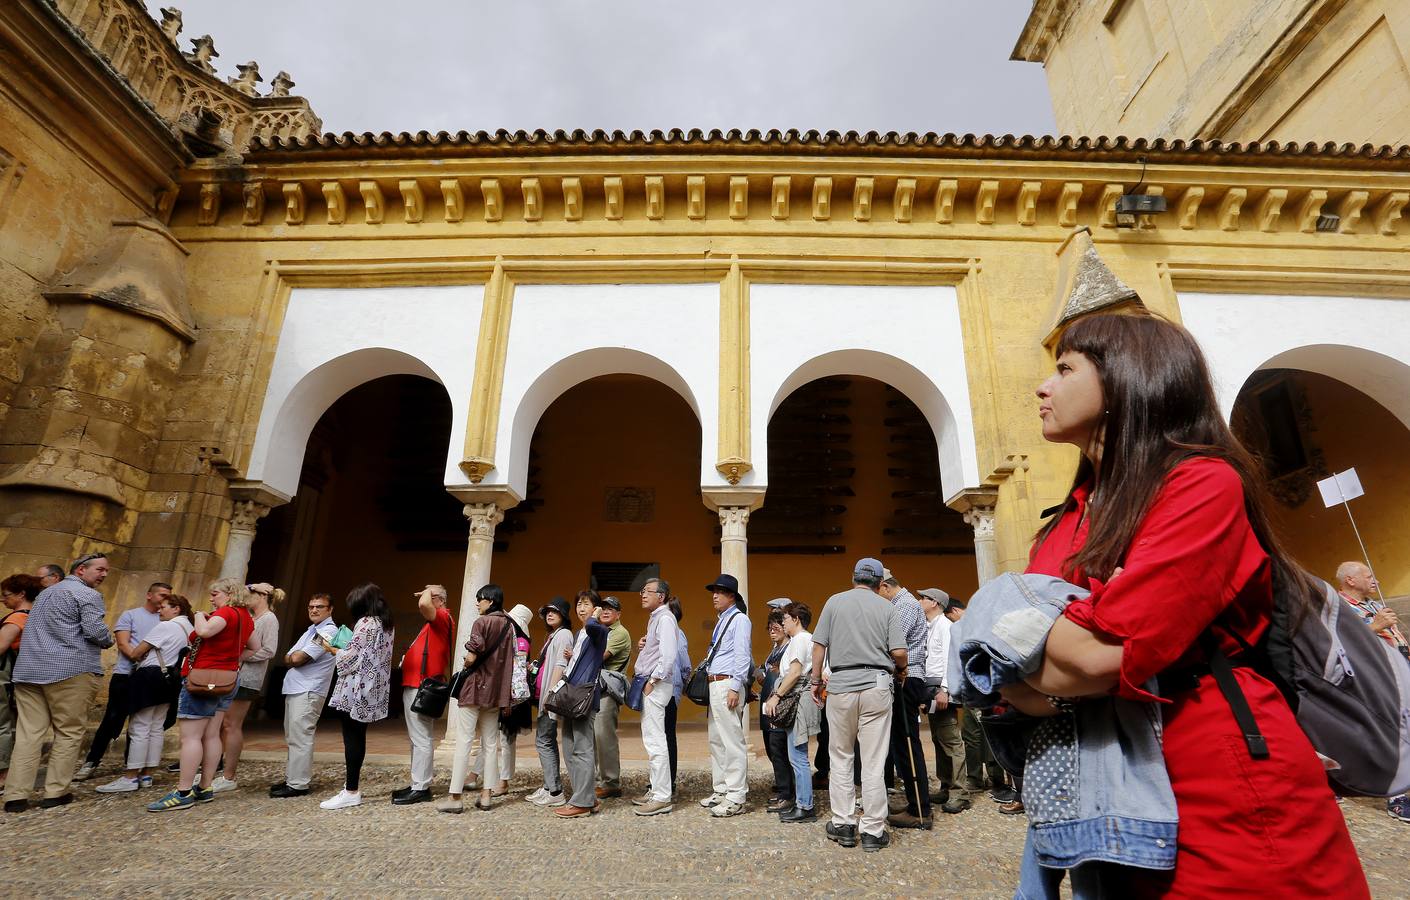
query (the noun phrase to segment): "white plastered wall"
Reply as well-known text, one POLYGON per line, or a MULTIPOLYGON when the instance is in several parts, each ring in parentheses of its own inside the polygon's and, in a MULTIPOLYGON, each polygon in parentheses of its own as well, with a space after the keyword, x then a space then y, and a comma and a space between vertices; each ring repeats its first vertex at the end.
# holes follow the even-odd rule
POLYGON ((1375 298, 1186 293, 1178 297, 1182 321, 1200 343, 1208 359, 1222 412, 1229 417, 1241 387, 1256 370, 1278 368, 1292 368, 1316 372, 1346 383, 1382 404, 1410 428, 1410 300, 1375 298))
POLYGON ((294 289, 288 302, 246 477, 292 496, 297 489, 308 437, 321 415, 344 393, 375 378, 393 374, 416 374, 435 380, 445 387, 453 408, 445 475, 447 485, 465 480, 459 469, 473 376, 476 342, 484 290, 482 285, 446 287, 401 287, 358 289, 294 289))
POLYGON ((701 423, 702 447, 670 448, 670 452, 699 453, 702 485, 722 481, 714 469, 718 414, 719 354, 719 283, 681 284, 522 285, 515 287, 495 452, 496 467, 483 479, 483 486, 505 484, 522 497, 525 493, 530 443, 540 417, 552 402, 576 384, 601 375, 625 373, 654 378, 682 395, 701 423))
POLYGON ((944 497, 950 498, 965 488, 980 484, 957 294, 953 287, 757 284, 750 287, 751 357, 751 432, 753 469, 742 483, 768 484, 767 425, 774 411, 792 391, 817 378, 846 374, 870 377, 885 382, 905 394, 926 417, 936 436, 944 497))

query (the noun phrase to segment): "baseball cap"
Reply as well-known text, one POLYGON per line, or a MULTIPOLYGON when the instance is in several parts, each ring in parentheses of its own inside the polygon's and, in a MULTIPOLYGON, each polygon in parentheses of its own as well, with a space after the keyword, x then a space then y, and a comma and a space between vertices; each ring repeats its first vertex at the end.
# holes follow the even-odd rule
POLYGON ((774 609, 785 609, 793 604, 792 599, 780 597, 768 601, 767 606, 774 609))
POLYGON ((885 570, 880 561, 874 558, 867 557, 859 559, 854 566, 853 574, 865 576, 877 579, 881 579, 885 570))
POLYGON ((600 606, 610 608, 617 611, 621 611, 621 605, 619 600, 613 596, 609 596, 601 598, 600 606))
POLYGON ((944 610, 950 602, 950 598, 948 594, 942 590, 937 588, 927 588, 919 591, 918 593, 934 602, 944 610))

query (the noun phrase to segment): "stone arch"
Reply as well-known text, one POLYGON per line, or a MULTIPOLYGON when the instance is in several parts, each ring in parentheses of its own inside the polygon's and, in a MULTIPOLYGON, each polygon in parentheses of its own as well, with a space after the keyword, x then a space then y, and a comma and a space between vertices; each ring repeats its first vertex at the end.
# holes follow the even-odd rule
POLYGON ((400 374, 419 375, 444 386, 446 382, 425 362, 402 351, 379 346, 354 350, 327 361, 305 373, 284 396, 268 428, 261 428, 252 455, 249 478, 292 497, 297 489, 309 436, 319 419, 337 399, 356 387, 381 377, 400 374))
POLYGON ((501 413, 512 417, 511 443, 497 454, 503 462, 497 467, 504 472, 510 488, 522 497, 526 493, 530 445, 539 420, 551 404, 566 391, 578 384, 603 375, 630 374, 642 376, 664 384, 683 398, 698 420, 702 420, 700 405, 685 378, 671 365, 650 354, 622 347, 600 347, 575 353, 558 361, 540 373, 525 392, 514 410, 501 413))
MULTIPOLYGON (((1410 430, 1410 366, 1400 360, 1366 348, 1341 344, 1315 344, 1295 347, 1272 356, 1255 367, 1254 372, 1272 369, 1296 369, 1317 373, 1340 381, 1368 396, 1392 413, 1404 425, 1410 430)), ((1237 393, 1226 401, 1226 414, 1232 411, 1237 393)))
POLYGON ((934 432, 941 473, 941 488, 947 498, 970 485, 973 462, 965 457, 964 447, 973 447, 973 435, 967 433, 944 394, 932 379, 909 362, 882 351, 855 348, 833 351, 811 358, 794 369, 781 383, 770 399, 767 418, 771 419, 784 400, 801 386, 820 378, 843 375, 865 376, 887 384, 901 392, 919 408, 934 432))

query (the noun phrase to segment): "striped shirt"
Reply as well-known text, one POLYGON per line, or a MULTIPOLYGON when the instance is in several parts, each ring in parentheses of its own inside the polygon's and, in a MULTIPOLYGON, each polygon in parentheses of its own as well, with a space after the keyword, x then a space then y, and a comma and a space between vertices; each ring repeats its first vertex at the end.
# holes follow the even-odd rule
POLYGON ((908 589, 902 587, 893 602, 906 641, 908 658, 907 670, 911 677, 923 677, 926 671, 926 665, 928 636, 928 624, 921 606, 908 589))
POLYGON ((105 603, 102 594, 82 582, 76 575, 69 575, 61 581, 43 590, 36 599, 27 622, 20 651, 12 677, 13 682, 28 684, 53 684, 84 673, 102 674, 101 649, 114 645, 114 637, 105 622, 105 603))

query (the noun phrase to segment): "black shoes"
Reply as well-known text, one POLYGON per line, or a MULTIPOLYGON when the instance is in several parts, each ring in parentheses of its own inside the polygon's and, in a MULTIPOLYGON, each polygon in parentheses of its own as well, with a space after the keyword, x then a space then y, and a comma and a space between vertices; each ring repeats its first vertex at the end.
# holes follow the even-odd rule
POLYGON ((795 806, 790 809, 780 814, 780 821, 787 823, 802 823, 815 821, 817 818, 816 808, 804 808, 795 806))
POLYGON ((791 798, 779 796, 773 796, 768 801, 766 805, 766 811, 772 813, 779 813, 787 809, 794 804, 791 798))
POLYGON ((401 788, 395 789, 392 793, 392 799, 395 800, 406 796, 414 790, 411 786, 401 788))
POLYGON ((4 802, 4 813, 18 813, 25 812, 29 806, 28 800, 24 799, 19 799, 4 802))
POLYGON ((1012 802, 1018 798, 1017 794, 1013 789, 1006 787, 991 789, 989 792, 991 799, 1000 804, 1012 802))
POLYGON ((876 852, 888 846, 890 842, 889 833, 884 832, 879 836, 874 836, 866 833, 862 833, 861 838, 861 844, 863 852, 876 852))
POLYGON ((932 818, 914 815, 903 811, 887 816, 887 823, 895 828, 903 828, 931 830, 932 826, 932 818))
POLYGON ((856 825, 837 825, 829 821, 825 827, 826 837, 844 847, 855 847, 858 841, 856 825))
POLYGON ((272 786, 269 790, 269 796, 272 798, 289 798, 309 795, 310 788, 296 788, 289 786, 285 781, 272 786))
POLYGON ((948 789, 943 789, 930 794, 930 799, 933 805, 939 806, 948 802, 951 795, 948 789))
POLYGON ((391 802, 395 805, 408 805, 425 802, 432 800, 432 795, 430 789, 409 789, 406 793, 402 793, 399 797, 395 791, 391 802))
POLYGON ((972 807, 972 801, 963 797, 954 797, 943 804, 941 808, 946 814, 956 814, 964 812, 972 807))
POLYGON ((43 798, 40 802, 40 808, 44 809, 48 809, 71 804, 74 800, 74 796, 71 792, 59 797, 51 798, 43 798))

